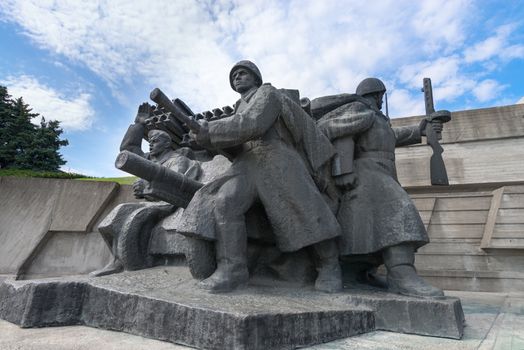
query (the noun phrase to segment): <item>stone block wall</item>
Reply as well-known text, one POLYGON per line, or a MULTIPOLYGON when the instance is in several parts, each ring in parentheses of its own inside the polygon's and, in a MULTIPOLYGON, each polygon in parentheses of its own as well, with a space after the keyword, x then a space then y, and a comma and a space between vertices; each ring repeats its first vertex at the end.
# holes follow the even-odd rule
POLYGON ((411 189, 409 191, 427 226, 431 242, 417 251, 416 264, 419 273, 434 284, 446 289, 498 292, 503 291, 524 291, 524 185, 502 186, 487 184, 480 186, 476 185, 452 186, 436 191, 432 188, 411 189))
MULTIPOLYGON (((430 186, 429 163, 431 152, 429 145, 421 144, 396 149, 397 167, 400 182, 412 196, 428 229, 431 242, 418 251, 416 263, 419 273, 436 285, 445 289, 481 291, 524 291, 524 104, 500 107, 453 112, 452 119, 444 128, 442 143, 444 150, 443 157, 447 168, 450 186, 430 186)), ((393 126, 409 125, 418 122, 422 117, 392 119, 393 126)))

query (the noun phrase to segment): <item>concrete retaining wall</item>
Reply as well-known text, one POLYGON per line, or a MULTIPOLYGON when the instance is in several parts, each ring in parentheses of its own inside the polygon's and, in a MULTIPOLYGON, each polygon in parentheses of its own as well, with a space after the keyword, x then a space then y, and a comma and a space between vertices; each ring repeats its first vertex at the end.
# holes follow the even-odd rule
POLYGON ((488 184, 479 186, 475 185, 453 186, 437 190, 434 188, 408 189, 427 226, 431 242, 419 250, 416 259, 416 265, 419 273, 435 284, 445 289, 498 292, 499 291, 524 291, 524 183, 519 185, 503 186, 488 184))
MULTIPOLYGON (((443 156, 447 167, 450 184, 470 184, 507 183, 524 181, 524 104, 500 107, 453 112, 451 121, 445 124, 441 143, 444 149, 443 156)), ((397 169, 400 183, 406 187, 430 186, 429 160, 432 153, 431 148, 423 143, 407 147, 396 148, 397 169)), ((416 124, 422 117, 392 119, 392 126, 402 126, 416 124)))
POLYGON ((96 228, 99 221, 118 203, 125 201, 133 201, 130 191, 123 190, 117 183, 67 180, 28 178, 0 177, 0 261, 0 275, 15 276, 19 278, 26 276, 42 277, 81 274, 87 273, 107 263, 111 253, 96 228))
MULTIPOLYGON (((417 255, 416 264, 420 274, 436 285, 446 289, 480 291, 524 291, 524 208, 524 104, 500 107, 454 112, 451 121, 445 125, 441 143, 444 149, 443 155, 451 187, 430 186, 429 163, 431 152, 430 146, 422 144, 396 149, 398 179, 414 199, 428 228, 431 243, 422 248, 417 255)), ((392 119, 393 126, 409 125, 418 122, 422 117, 392 119)))
MULTIPOLYGON (((416 263, 420 273, 433 283, 446 289, 481 291, 520 291, 524 288, 524 149, 524 104, 452 113, 452 121, 446 124, 442 142, 451 186, 445 187, 429 186, 429 158, 432 152, 426 144, 397 148, 397 162, 400 181, 414 199, 428 230, 432 242, 418 251, 416 263)), ((134 201, 130 187, 106 182, 0 177, 0 276, 14 276, 26 278, 84 274, 104 266, 110 258, 110 251, 96 228, 101 219, 119 203, 134 201)), ((392 120, 394 126, 418 123, 421 117, 411 117, 392 120)))

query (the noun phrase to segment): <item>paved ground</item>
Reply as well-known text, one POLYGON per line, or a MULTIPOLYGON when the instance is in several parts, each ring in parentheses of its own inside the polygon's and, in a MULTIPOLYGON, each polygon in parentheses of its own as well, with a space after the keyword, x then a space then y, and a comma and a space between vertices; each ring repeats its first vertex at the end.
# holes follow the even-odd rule
MULTIPOLYGON (((316 346, 309 348, 317 350, 367 349, 386 350, 418 350, 433 349, 438 350, 471 349, 524 350, 524 293, 515 294, 495 293, 450 292, 446 295, 461 297, 467 324, 464 337, 461 341, 456 340, 401 334, 379 331, 316 346)), ((189 349, 185 347, 132 335, 80 326, 31 329, 22 329, 15 325, 0 319, 0 350, 137 350, 141 349, 156 350, 166 350, 189 349)))

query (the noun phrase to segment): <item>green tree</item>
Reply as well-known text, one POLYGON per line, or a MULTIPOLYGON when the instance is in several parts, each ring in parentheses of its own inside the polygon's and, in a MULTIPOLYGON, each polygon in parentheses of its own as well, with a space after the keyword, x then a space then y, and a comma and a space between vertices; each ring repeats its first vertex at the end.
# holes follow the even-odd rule
POLYGON ((56 171, 65 163, 61 155, 58 151, 60 147, 68 144, 68 140, 61 140, 60 135, 64 132, 59 126, 59 121, 52 121, 46 122, 42 116, 39 127, 32 124, 31 120, 39 116, 39 113, 32 113, 32 109, 24 102, 22 97, 13 100, 9 95, 5 87, 0 86, 0 168, 13 168, 39 170, 56 171))
POLYGON ((9 164, 14 161, 15 152, 14 151, 9 143, 9 137, 12 125, 15 119, 15 115, 13 109, 11 97, 8 93, 7 88, 0 86, 0 168, 5 168, 9 164))

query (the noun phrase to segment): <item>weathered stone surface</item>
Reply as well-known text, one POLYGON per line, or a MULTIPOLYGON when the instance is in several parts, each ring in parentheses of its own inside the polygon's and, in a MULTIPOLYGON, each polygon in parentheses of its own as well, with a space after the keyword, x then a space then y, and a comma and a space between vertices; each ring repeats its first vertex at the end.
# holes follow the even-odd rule
POLYGON ((36 327, 78 324, 125 332, 200 348, 215 349, 281 349, 301 347, 325 342, 379 329, 401 332, 456 338, 462 336, 463 318, 459 299, 454 298, 439 300, 411 298, 371 291, 349 290, 331 295, 314 291, 312 287, 298 289, 294 286, 258 279, 252 280, 248 288, 227 294, 211 294, 198 290, 186 267, 158 267, 153 269, 130 272, 97 278, 82 277, 25 281, 5 280, 0 286, 0 317, 23 327, 36 327), (427 321, 427 315, 433 315, 433 321, 427 321))
POLYGON ((348 300, 351 304, 362 307, 363 306, 374 310, 375 318, 375 328, 378 330, 384 330, 403 333, 408 333, 457 339, 461 338, 463 334, 464 316, 460 301, 456 298, 436 299, 430 299, 414 298, 380 292, 368 291, 367 292, 359 291, 349 295, 348 300))
MULTIPOLYGON (((448 292, 454 296, 460 297, 466 317, 467 326, 464 330, 464 335, 461 340, 440 338, 397 333, 386 331, 376 331, 309 347, 310 350, 347 350, 351 349, 366 350, 462 350, 485 349, 524 349, 524 294, 481 293, 473 292, 448 292)), ((84 326, 73 326, 42 328, 21 328, 14 324, 0 320, 0 349, 5 350, 99 350, 103 349, 120 350, 190 350, 188 347, 119 332, 108 331, 84 326)))

